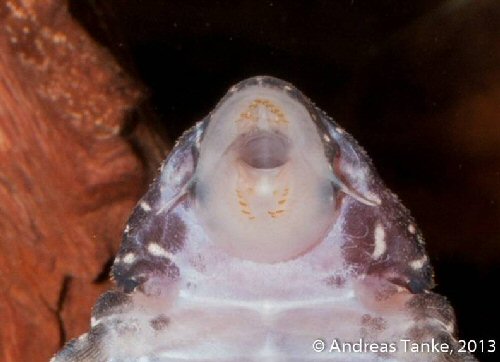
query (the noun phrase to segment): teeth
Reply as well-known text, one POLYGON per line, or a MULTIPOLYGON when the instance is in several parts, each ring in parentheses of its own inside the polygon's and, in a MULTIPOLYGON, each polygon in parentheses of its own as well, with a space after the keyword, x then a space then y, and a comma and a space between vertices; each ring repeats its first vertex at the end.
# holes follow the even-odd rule
POLYGON ((245 111, 240 114, 238 121, 249 121, 258 124, 258 128, 265 130, 271 129, 273 125, 287 125, 288 121, 284 113, 281 108, 271 101, 267 99, 263 99, 257 98, 252 101, 245 110, 245 111))

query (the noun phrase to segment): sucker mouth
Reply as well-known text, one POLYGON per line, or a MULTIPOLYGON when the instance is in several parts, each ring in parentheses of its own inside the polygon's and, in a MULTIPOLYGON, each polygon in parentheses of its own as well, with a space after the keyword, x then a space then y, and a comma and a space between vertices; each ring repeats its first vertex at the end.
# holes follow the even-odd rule
POLYGON ((255 169, 268 170, 274 169, 282 166, 287 163, 290 147, 290 143, 287 137, 277 132, 259 131, 260 132, 245 135, 239 140, 238 153, 239 159, 248 166, 255 169))

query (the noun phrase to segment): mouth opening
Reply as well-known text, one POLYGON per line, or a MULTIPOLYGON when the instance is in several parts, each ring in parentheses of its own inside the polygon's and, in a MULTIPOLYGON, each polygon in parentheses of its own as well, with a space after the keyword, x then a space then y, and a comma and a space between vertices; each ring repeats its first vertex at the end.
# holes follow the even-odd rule
POLYGON ((284 165, 288 160, 288 155, 290 147, 288 140, 285 136, 276 133, 268 132, 263 132, 252 136, 243 142, 239 150, 239 158, 247 165, 255 169, 273 169, 284 165))

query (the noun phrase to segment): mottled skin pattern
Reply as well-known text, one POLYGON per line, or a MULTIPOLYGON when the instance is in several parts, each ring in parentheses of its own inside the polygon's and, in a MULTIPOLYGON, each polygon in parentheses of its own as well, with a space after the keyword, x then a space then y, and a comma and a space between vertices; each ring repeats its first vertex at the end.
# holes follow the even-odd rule
MULTIPOLYGON (((104 294, 94 306, 90 332, 68 343, 53 361, 404 361, 474 361, 470 355, 461 353, 415 353, 404 351, 400 343, 397 351, 327 352, 332 341, 390 343, 406 338, 416 343, 436 340, 457 349, 454 313, 446 299, 431 292, 434 279, 421 234, 408 211, 378 177, 368 157, 355 140, 292 85, 271 77, 253 77, 233 87, 209 116, 184 134, 162 166, 160 174, 136 207, 125 230, 122 246, 111 270, 117 287, 104 294), (272 128, 272 135, 257 136, 258 147, 246 153, 249 141, 235 151, 230 147, 218 156, 212 149, 221 135, 208 129, 217 119, 229 114, 227 122, 232 122, 233 107, 241 107, 239 121, 256 131, 258 122, 272 128), (267 211, 269 221, 264 222, 251 198, 260 196, 237 189, 234 195, 230 177, 246 185, 262 180, 272 167, 288 171, 273 181, 275 204, 285 206, 267 211), (276 228, 275 239, 283 232, 298 251, 288 250, 287 240, 275 240, 277 244, 263 242, 256 249, 238 242, 254 234, 246 231, 233 239, 223 232, 238 221, 243 225, 262 225, 253 229, 256 235, 266 227, 276 228), (256 179, 247 179, 226 166, 230 152, 236 152, 235 165, 252 164, 256 179), (316 242, 293 238, 302 230, 322 237, 316 242), (296 146, 302 142, 300 127, 311 128, 303 136, 313 147, 305 151, 296 146), (327 344, 324 352, 315 352, 312 346, 315 339, 323 339, 327 344), (238 197, 234 209, 218 203, 220 198, 238 197), (325 202, 303 197, 315 185, 320 185, 311 195, 321 195, 325 202), (217 189, 227 178, 227 195, 218 193, 217 189), (286 223, 287 214, 298 215, 298 221, 286 223), (322 235, 315 227, 326 222, 328 227, 322 235), (290 134, 285 141, 274 139, 283 132, 290 134), (227 170, 227 176, 217 179, 219 170, 227 170), (202 167, 213 159, 215 167, 202 167), (294 162, 303 155, 308 162, 294 162), (301 201, 293 207, 294 197, 301 201), (300 208, 319 209, 305 212, 300 208)), ((236 145, 241 134, 234 135, 236 145)))

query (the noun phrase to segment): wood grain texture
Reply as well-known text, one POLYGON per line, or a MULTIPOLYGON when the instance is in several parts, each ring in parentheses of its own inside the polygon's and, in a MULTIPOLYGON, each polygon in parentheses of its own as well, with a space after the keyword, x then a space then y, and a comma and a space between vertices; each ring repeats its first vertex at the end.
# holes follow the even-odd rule
POLYGON ((130 211, 144 186, 144 168, 127 141, 121 135, 125 117, 141 96, 140 88, 126 77, 107 52, 97 46, 69 15, 64 1, 54 0, 32 1, 0 1, 0 289, 0 314, 2 321, 0 332, 0 361, 47 361, 65 339, 76 336, 87 329, 91 307, 97 297, 108 286, 98 278, 118 247, 122 228, 130 211))

